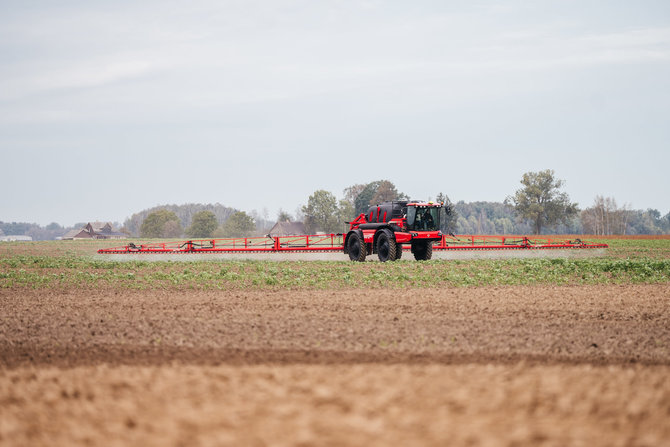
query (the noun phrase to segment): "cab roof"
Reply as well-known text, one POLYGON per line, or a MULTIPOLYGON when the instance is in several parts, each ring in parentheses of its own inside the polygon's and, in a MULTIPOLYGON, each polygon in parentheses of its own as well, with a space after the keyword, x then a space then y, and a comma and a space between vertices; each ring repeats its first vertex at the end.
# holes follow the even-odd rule
POLYGON ((416 201, 412 201, 407 203, 407 206, 411 206, 432 207, 439 207, 443 206, 443 204, 438 202, 428 201, 429 202, 416 201))

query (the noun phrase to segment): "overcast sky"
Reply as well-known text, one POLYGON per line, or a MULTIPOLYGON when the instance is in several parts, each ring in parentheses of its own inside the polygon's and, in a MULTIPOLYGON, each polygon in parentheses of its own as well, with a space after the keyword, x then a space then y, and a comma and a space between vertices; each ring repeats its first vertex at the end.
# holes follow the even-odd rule
POLYGON ((219 203, 247 211, 267 209, 273 218, 280 207, 292 213, 316 189, 326 189, 341 198, 344 187, 387 178, 412 197, 427 199, 442 191, 454 201, 501 201, 518 189, 522 173, 550 168, 566 182, 564 190, 584 208, 600 193, 637 208, 670 212, 670 1, 656 1, 326 1, 14 1, 0 0, 0 220, 64 224, 96 220, 122 221, 137 211, 160 204, 219 203))

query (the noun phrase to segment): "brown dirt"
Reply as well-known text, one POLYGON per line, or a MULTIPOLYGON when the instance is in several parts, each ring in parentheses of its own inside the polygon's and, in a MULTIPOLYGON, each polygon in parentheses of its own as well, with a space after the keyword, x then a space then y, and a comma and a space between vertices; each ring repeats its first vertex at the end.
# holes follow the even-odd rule
POLYGON ((670 284, 626 286, 469 288, 356 291, 203 292, 83 290, 54 291, 0 290, 0 444, 7 445, 241 445, 404 445, 670 445, 670 288, 670 284))

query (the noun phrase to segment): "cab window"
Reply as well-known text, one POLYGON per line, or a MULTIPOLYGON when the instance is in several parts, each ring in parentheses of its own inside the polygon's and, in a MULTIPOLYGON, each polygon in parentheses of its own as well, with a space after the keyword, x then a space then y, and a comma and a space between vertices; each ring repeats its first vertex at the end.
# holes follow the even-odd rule
POLYGON ((436 231, 439 229, 440 211, 440 207, 415 207, 408 207, 407 218, 407 223, 410 230, 432 231, 436 231))

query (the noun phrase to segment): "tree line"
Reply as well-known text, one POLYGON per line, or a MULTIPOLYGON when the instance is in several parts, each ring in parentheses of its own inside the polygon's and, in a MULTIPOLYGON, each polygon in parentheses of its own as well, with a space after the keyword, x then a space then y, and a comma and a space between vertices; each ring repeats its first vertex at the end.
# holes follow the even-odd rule
MULTIPOLYGON (((225 222, 236 210, 218 203, 214 204, 208 204, 190 203, 180 205, 172 204, 155 206, 135 213, 125 220, 123 226, 123 230, 129 234, 135 236, 141 236, 141 227, 149 215, 156 212, 164 211, 168 211, 174 214, 175 219, 168 219, 172 222, 165 230, 169 235, 162 234, 157 237, 178 237, 182 235, 184 228, 188 228, 191 224, 192 219, 195 214, 201 211, 209 211, 213 214, 218 222, 225 222)), ((162 216, 166 213, 160 213, 162 216)))
POLYGON ((257 228, 253 218, 243 211, 234 211, 220 224, 214 211, 204 209, 196 212, 190 217, 190 224, 184 229, 176 212, 168 209, 158 209, 148 214, 141 224, 139 230, 139 236, 147 238, 176 238, 184 235, 190 238, 208 238, 212 237, 221 238, 244 237, 252 235, 256 232, 257 228))
MULTIPOLYGON (((611 235, 670 234, 670 212, 663 217, 659 211, 654 209, 642 210, 635 210, 623 207, 607 211, 602 209, 594 203, 594 205, 581 211, 579 215, 571 217, 567 223, 559 224, 543 230, 543 234, 572 234, 611 235)), ((508 203, 483 201, 477 202, 467 202, 460 201, 453 206, 458 215, 455 234, 533 234, 533 226, 524 220, 518 220, 513 208, 508 203)), ((608 198, 611 202, 615 200, 608 198)))
MULTIPOLYGON (((670 234, 670 212, 663 217, 657 209, 634 210, 628 205, 619 208, 613 198, 596 197, 592 206, 582 210, 561 189, 565 182, 557 178, 553 170, 525 173, 520 182, 522 186, 503 202, 463 202, 452 203, 448 196, 442 192, 423 199, 444 203, 449 206, 450 211, 441 225, 443 233, 464 234, 578 234, 612 235, 670 234)), ((348 228, 346 222, 367 211, 368 207, 390 200, 409 200, 408 196, 398 190, 390 180, 380 180, 364 184, 356 184, 344 189, 343 198, 338 201, 335 195, 328 191, 322 190, 315 191, 308 199, 307 205, 301 209, 308 231, 343 232, 348 228)))
MULTIPOLYGON (((452 202, 443 191, 424 199, 446 204, 450 211, 441 223, 443 233, 464 234, 579 234, 612 235, 670 234, 670 212, 663 216, 657 209, 635 210, 629 205, 618 206, 614 198, 598 195, 591 206, 581 210, 561 189, 565 183, 556 177, 553 170, 525 173, 520 182, 522 186, 503 202, 452 202)), ((276 221, 303 221, 308 232, 342 233, 347 231, 348 223, 373 205, 392 200, 410 200, 409 196, 399 190, 390 180, 382 179, 363 184, 355 184, 345 188, 340 199, 330 191, 316 190, 307 199, 307 203, 297 209, 294 216, 280 208, 276 220, 269 218, 267 210, 246 212, 218 204, 202 204, 162 205, 143 210, 127 218, 120 230, 130 236, 152 238, 175 238, 246 237, 266 234, 276 221)), ((84 227, 85 222, 66 228, 54 222, 44 227, 35 224, 0 221, 0 235, 27 235, 36 240, 56 239, 72 229, 84 227)))

